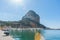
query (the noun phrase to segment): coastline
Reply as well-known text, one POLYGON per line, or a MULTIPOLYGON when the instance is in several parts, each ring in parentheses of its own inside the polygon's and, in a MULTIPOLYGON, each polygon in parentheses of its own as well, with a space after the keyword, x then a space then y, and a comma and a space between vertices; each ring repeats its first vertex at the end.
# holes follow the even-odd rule
POLYGON ((0 30, 0 40, 15 40, 10 36, 5 36, 4 31, 0 30))

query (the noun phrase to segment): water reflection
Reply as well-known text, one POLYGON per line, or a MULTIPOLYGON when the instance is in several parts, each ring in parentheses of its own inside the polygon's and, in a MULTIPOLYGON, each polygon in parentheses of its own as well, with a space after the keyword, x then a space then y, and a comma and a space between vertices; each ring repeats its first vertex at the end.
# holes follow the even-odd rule
MULTIPOLYGON (((36 32, 37 32, 43 35, 43 34, 42 30, 38 29, 40 30, 36 29, 32 29, 34 30, 28 29, 29 30, 26 29, 24 30, 12 30, 10 31, 10 35, 16 40, 35 40, 35 36, 36 32)), ((39 36, 40 36, 40 35, 39 34, 39 36)))

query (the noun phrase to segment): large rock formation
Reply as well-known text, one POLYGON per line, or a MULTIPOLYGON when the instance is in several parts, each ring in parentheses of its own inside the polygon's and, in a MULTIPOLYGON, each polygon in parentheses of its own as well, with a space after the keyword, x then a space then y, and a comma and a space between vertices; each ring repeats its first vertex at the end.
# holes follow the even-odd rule
POLYGON ((20 23, 23 23, 21 24, 23 28, 46 28, 44 25, 40 24, 40 19, 39 15, 34 12, 35 11, 29 10, 31 11, 28 11, 26 15, 22 17, 22 21, 21 19, 20 23), (24 25, 24 26, 23 27, 23 25, 24 25))
POLYGON ((27 18, 36 22, 40 22, 40 18, 39 15, 34 12, 35 11, 29 10, 31 11, 28 11, 26 15, 22 18, 23 20, 27 18))

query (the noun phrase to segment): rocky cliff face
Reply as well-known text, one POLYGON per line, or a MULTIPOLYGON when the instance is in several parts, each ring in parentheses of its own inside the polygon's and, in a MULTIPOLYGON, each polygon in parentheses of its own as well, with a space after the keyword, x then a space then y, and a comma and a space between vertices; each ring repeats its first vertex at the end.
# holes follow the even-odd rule
MULTIPOLYGON (((26 28, 47 28, 44 25, 40 24, 40 18, 39 15, 37 14, 34 11, 31 10, 27 12, 27 14, 25 16, 22 17, 22 22, 23 22, 23 24, 28 25, 28 26, 25 26, 26 28)), ((23 27, 24 27, 24 26, 23 27)))
POLYGON ((27 18, 36 22, 40 22, 40 18, 39 15, 34 12, 35 11, 29 10, 31 11, 28 11, 26 15, 22 18, 23 20, 27 18))

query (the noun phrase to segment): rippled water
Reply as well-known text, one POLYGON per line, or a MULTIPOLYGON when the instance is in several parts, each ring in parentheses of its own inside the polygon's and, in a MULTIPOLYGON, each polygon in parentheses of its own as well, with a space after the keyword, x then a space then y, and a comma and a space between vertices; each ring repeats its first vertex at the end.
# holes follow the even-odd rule
MULTIPOLYGON (((45 39, 46 40, 60 40, 60 30, 44 30, 41 32, 45 39)), ((12 30, 11 35, 13 35, 13 38, 16 40, 23 40, 25 39, 21 39, 22 37, 21 38, 22 32, 18 31, 13 31, 12 30)), ((35 40, 33 39, 34 35, 33 37, 34 33, 35 32, 31 32, 31 33, 27 31, 28 32, 24 32, 24 38, 25 36, 29 38, 27 39, 26 40, 30 39, 28 40, 35 40), (28 37, 28 36, 32 37, 32 39, 28 37), (25 34, 28 33, 30 35, 25 34), (33 36, 30 36, 31 35, 33 36)))
MULTIPOLYGON (((23 31, 19 30, 20 31, 16 30, 11 30, 10 35, 16 40, 34 40, 35 32, 34 30, 21 30, 23 31)), ((39 31, 38 30, 38 32, 39 32, 39 31)))
POLYGON ((43 30, 45 31, 44 34, 45 40, 60 40, 60 30, 43 30))

